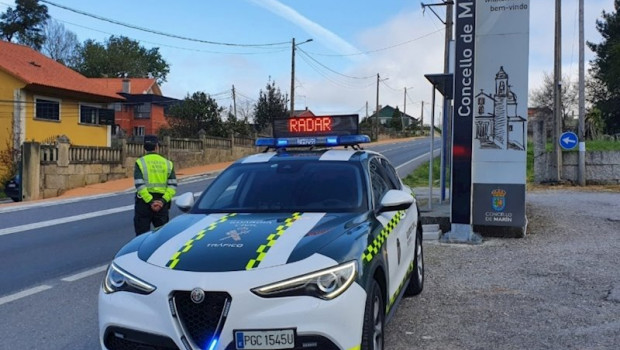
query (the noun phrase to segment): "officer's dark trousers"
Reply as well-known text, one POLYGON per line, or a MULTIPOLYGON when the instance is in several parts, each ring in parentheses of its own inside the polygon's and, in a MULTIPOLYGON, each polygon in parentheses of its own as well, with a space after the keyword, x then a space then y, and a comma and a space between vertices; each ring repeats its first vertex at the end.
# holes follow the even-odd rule
MULTIPOLYGON (((151 222, 155 228, 163 225, 169 221, 169 213, 170 203, 166 203, 160 211, 155 212, 151 209, 150 205, 144 202, 144 200, 136 196, 134 215, 134 225, 136 236, 151 230, 151 222)), ((162 196, 158 194, 153 194, 154 199, 161 199, 162 196)))

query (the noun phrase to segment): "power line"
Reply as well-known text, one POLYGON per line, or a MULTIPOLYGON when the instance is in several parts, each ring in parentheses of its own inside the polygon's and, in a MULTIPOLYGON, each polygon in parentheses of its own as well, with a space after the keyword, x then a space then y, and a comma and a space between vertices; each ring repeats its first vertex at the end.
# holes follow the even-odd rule
MULTIPOLYGON (((252 55, 255 54, 266 54, 279 53, 285 51, 289 49, 288 47, 284 48, 269 48, 257 47, 257 49, 267 49, 271 51, 255 52, 226 52, 206 50, 196 49, 165 44, 150 41, 141 39, 131 38, 134 40, 145 43, 162 47, 166 47, 176 49, 196 52, 200 52, 216 54, 252 55)), ((71 22, 57 18, 58 17, 52 17, 57 21, 81 28, 86 29, 104 34, 111 35, 117 35, 117 34, 104 31, 90 27, 71 22)))
POLYGON ((374 78, 375 76, 376 75, 372 75, 363 77, 358 77, 346 75, 338 72, 334 70, 323 64, 314 58, 308 53, 302 49, 301 48, 297 48, 299 51, 306 55, 312 60, 324 68, 334 73, 347 78, 354 79, 360 79, 358 80, 374 78))
POLYGON ((218 42, 200 39, 192 38, 174 34, 166 33, 152 29, 142 27, 93 14, 72 8, 46 0, 39 0, 42 2, 62 9, 86 16, 125 27, 158 35, 179 39, 188 41, 197 42, 214 45, 245 47, 250 47, 273 46, 287 44, 288 46, 289 41, 282 42, 259 44, 242 44, 234 43, 218 42))
POLYGON ((378 49, 372 50, 351 54, 326 54, 310 52, 314 55, 333 57, 340 57, 357 56, 369 54, 384 51, 401 46, 420 40, 441 31, 444 31, 444 27, 437 30, 423 35, 410 40, 389 46, 378 49))
POLYGON ((337 86, 352 89, 365 89, 375 84, 372 82, 367 85, 362 87, 358 86, 351 85, 350 83, 342 81, 338 81, 337 79, 333 79, 320 69, 315 62, 311 61, 306 55, 301 55, 302 59, 314 70, 328 81, 332 83, 337 86))
POLYGON ((395 91, 399 91, 399 90, 392 87, 386 83, 385 84, 385 80, 381 80, 380 82, 385 86, 391 90, 395 91))

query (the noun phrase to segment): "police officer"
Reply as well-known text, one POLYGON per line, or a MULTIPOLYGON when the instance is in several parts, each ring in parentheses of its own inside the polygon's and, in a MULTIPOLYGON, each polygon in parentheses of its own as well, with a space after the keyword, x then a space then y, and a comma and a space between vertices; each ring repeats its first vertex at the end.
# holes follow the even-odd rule
POLYGON ((171 200, 176 193, 177 181, 173 165, 173 163, 157 153, 159 143, 157 137, 153 135, 146 135, 144 138, 144 148, 147 153, 142 157, 137 159, 134 168, 134 182, 136 189, 136 193, 134 219, 134 227, 137 236, 151 230, 151 222, 155 228, 161 226, 169 221, 169 212, 171 200))

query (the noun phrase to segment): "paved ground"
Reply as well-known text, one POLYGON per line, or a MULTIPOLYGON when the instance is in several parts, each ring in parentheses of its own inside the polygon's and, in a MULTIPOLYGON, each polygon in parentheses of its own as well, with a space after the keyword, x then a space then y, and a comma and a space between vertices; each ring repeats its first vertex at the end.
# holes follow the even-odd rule
POLYGON ((620 192, 590 192, 566 190, 539 190, 527 193, 528 236, 522 239, 488 239, 480 246, 452 245, 425 242, 426 278, 425 291, 418 297, 404 300, 397 312, 397 323, 390 323, 386 337, 387 350, 432 349, 620 349, 620 226, 620 192))

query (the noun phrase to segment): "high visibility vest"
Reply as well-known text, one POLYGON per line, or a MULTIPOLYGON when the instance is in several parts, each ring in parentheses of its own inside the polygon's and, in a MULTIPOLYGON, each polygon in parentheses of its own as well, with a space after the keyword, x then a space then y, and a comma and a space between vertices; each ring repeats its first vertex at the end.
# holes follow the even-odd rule
POLYGON ((160 155, 155 153, 151 154, 148 154, 136 160, 136 163, 143 175, 143 183, 139 185, 137 192, 139 196, 147 202, 149 202, 152 197, 151 193, 156 193, 164 195, 169 202, 176 191, 175 187, 170 187, 168 179, 173 169, 173 163, 160 155))

